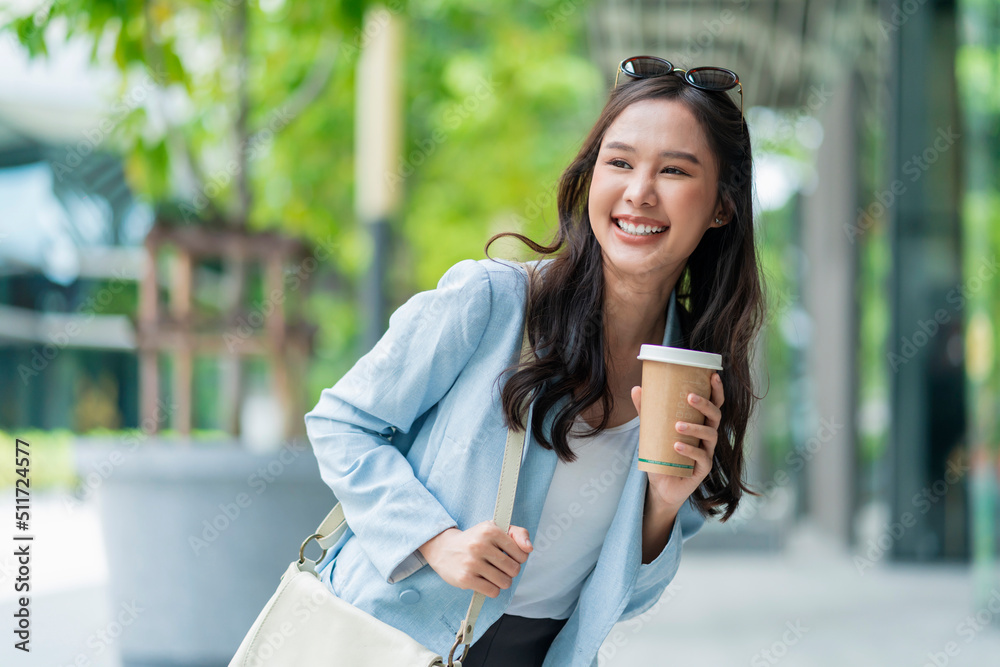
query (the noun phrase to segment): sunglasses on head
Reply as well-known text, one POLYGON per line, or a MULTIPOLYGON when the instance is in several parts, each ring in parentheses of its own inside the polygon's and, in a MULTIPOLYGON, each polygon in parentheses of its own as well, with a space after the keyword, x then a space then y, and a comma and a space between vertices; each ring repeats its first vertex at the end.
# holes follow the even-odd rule
POLYGON ((623 74, 633 79, 652 78, 672 74, 678 75, 687 83, 692 86, 703 90, 720 92, 729 90, 739 86, 741 118, 743 114, 743 104, 742 85, 738 77, 733 71, 720 67, 708 66, 698 67, 687 70, 675 68, 670 61, 654 56, 634 56, 622 60, 616 73, 615 89, 619 82, 619 77, 623 74))

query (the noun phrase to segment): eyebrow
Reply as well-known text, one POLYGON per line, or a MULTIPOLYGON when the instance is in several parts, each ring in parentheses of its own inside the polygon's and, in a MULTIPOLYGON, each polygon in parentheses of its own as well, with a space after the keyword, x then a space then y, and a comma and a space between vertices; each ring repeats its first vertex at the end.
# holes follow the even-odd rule
MULTIPOLYGON (((687 152, 679 151, 662 151, 659 157, 681 159, 687 160, 700 166, 700 162, 695 155, 687 152)), ((604 146, 609 149, 617 149, 634 153, 635 149, 630 145, 617 141, 613 141, 604 146)))

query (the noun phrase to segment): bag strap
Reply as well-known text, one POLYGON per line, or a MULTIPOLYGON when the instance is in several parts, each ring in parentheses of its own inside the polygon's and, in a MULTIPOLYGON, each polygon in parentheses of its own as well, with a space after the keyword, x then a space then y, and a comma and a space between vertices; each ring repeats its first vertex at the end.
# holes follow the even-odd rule
MULTIPOLYGON (((500 530, 506 533, 510 525, 519 475, 526 430, 530 423, 529 419, 524 413, 522 405, 522 416, 524 420, 525 430, 508 429, 508 433, 494 514, 494 522, 500 530)), ((452 665, 454 653, 459 644, 466 645, 460 660, 464 660, 473 635, 475 624, 485 599, 484 593, 476 592, 473 596, 462 628, 458 631, 455 642, 448 657, 448 665, 452 665)), ((528 360, 532 352, 528 337, 526 317, 523 333, 520 357, 521 362, 528 360)))
MULTIPOLYGON (((529 422, 525 416, 525 430, 508 429, 506 444, 493 520, 497 527, 506 533, 510 526, 525 438, 525 432, 529 422)), ((339 540, 348 528, 341 503, 339 501, 313 533, 300 547, 300 564, 305 561, 304 550, 310 540, 315 539, 323 550, 323 554, 316 562, 322 560, 327 550, 339 540)), ((484 593, 476 592, 473 596, 462 627, 457 632, 455 642, 448 657, 448 665, 452 665, 455 651, 459 644, 466 645, 460 660, 465 658, 474 630, 475 624, 485 600, 484 593)), ((530 359, 532 352, 528 336, 526 312, 519 358, 522 363, 530 359)))

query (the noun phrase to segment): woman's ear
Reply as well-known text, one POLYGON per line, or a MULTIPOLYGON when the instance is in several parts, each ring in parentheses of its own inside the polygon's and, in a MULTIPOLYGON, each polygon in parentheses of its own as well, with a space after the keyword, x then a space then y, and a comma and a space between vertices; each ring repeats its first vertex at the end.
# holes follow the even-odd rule
POLYGON ((713 227, 721 227, 727 224, 731 220, 730 207, 723 202, 719 204, 715 212, 712 224, 713 227))

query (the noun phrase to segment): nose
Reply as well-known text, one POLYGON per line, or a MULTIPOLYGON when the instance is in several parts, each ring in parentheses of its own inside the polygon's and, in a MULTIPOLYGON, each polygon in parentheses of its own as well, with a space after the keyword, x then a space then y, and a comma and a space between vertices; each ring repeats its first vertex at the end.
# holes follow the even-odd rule
POLYGON ((625 201, 635 208, 639 208, 643 206, 652 206, 656 205, 655 179, 640 172, 637 168, 629 176, 628 184, 624 192, 623 197, 625 201))

